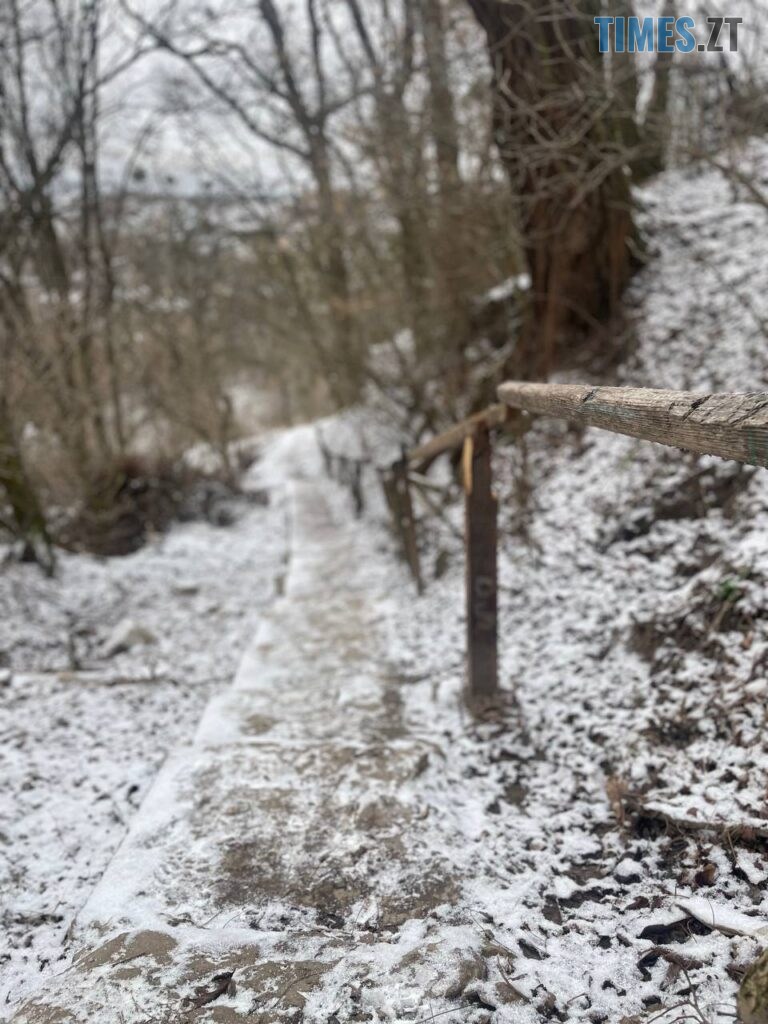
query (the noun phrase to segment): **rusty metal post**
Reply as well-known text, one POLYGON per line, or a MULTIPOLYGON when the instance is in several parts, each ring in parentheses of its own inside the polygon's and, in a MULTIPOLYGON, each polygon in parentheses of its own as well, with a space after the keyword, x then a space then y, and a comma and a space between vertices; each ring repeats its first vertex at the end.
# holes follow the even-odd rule
POLYGON ((465 495, 467 640, 468 644, 468 702, 474 706, 482 706, 492 702, 498 692, 497 561, 497 520, 498 502, 492 491, 491 439, 489 429, 481 427, 465 439, 463 453, 463 471, 465 495))

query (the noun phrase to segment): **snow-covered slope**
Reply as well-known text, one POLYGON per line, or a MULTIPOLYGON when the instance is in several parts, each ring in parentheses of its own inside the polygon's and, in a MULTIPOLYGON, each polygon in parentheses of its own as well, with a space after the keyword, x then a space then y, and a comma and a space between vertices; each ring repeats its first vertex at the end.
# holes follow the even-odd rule
MULTIPOLYGON (((756 928, 768 924, 768 845, 748 829, 767 824, 768 760, 764 729, 768 676, 766 613, 768 565, 768 474, 596 431, 583 432, 541 419, 526 438, 525 453, 499 445, 495 467, 501 501, 502 678, 519 696, 520 729, 458 730, 450 710, 460 685, 463 632, 460 566, 432 584, 425 599, 402 610, 394 630, 406 669, 443 695, 436 730, 452 729, 449 791, 469 775, 482 777, 485 805, 465 809, 468 832, 485 831, 482 865, 493 865, 490 882, 479 867, 478 886, 499 885, 495 913, 483 924, 509 954, 515 982, 536 1010, 509 1020, 563 1019, 609 1021, 682 1002, 692 1019, 725 1020, 733 1013, 736 979, 766 940, 711 933, 679 908, 680 897, 699 896, 721 915, 725 909, 749 915, 756 928)), ((637 339, 635 352, 620 370, 619 384, 751 392, 768 387, 768 210, 732 188, 716 171, 667 173, 641 194, 650 261, 633 285, 630 298, 637 339)), ((458 548, 450 533, 435 526, 431 550, 458 548)), ((750 158, 766 169, 766 150, 755 149, 750 158)))
MULTIPOLYGON (((768 916, 768 849, 764 840, 768 763, 764 734, 768 673, 765 576, 768 570, 768 477, 765 473, 542 419, 519 447, 498 444, 495 470, 501 503, 502 679, 517 694, 519 714, 475 725, 461 711, 464 642, 460 499, 448 510, 449 524, 425 518, 423 537, 428 593, 418 600, 388 536, 375 473, 367 481, 369 501, 362 527, 370 536, 371 600, 398 686, 398 717, 412 733, 430 737, 434 752, 402 795, 454 837, 443 855, 451 862, 456 895, 431 911, 429 935, 456 935, 481 957, 452 988, 429 995, 430 952, 406 921, 384 943, 409 941, 417 954, 401 987, 384 952, 371 985, 339 966, 306 1005, 304 1021, 417 1020, 450 1010, 463 1022, 693 1020, 716 1022, 732 1019, 737 979, 764 944, 768 916)), ((618 383, 703 389, 759 390, 768 387, 768 210, 734 189, 715 170, 667 173, 641 194, 650 260, 632 286, 630 299, 637 341, 618 383)), ((3 732, 21 747, 9 760, 22 812, 30 803, 31 826, 16 815, 5 846, 14 903, 48 913, 55 902, 37 888, 34 835, 41 828, 50 869, 79 880, 72 891, 85 895, 97 868, 69 869, 51 841, 63 828, 53 809, 61 798, 64 820, 76 812, 70 776, 94 792, 114 792, 114 767, 79 728, 79 720, 125 716, 117 740, 128 742, 154 714, 171 722, 171 697, 126 699, 116 690, 77 691, 75 724, 58 726, 61 743, 47 756, 36 689, 23 690, 23 678, 0 696, 7 709, 3 732), (31 756, 46 767, 31 779, 18 767, 31 756)), ((201 603, 222 592, 243 594, 261 573, 266 602, 282 547, 279 541, 261 553, 264 536, 283 536, 270 510, 247 519, 220 563, 207 534, 198 553, 201 603)), ((297 475, 338 507, 337 487, 323 478, 309 428, 299 446, 286 434, 267 449, 262 469, 278 490, 281 472, 297 475)), ((163 653, 193 668, 196 650, 223 640, 200 613, 186 618, 174 593, 172 617, 184 639, 163 653)), ((380 435, 375 418, 360 413, 323 424, 329 446, 375 449, 380 435)), ((117 570, 76 559, 66 572, 89 593, 97 575, 117 570)), ((87 813, 75 820, 78 843, 100 848, 102 822, 87 813)), ((0 577, 8 602, 34 585, 28 569, 0 577)), ((182 542, 184 531, 134 557, 152 576, 162 551, 182 542)), ((368 918, 332 925, 368 944, 368 918)), ((50 682, 51 718, 70 697, 61 683, 50 682)), ((147 746, 127 746, 126 763, 145 756, 147 746)), ((748 158, 768 168, 768 151, 754 148, 748 158)), ((67 895, 60 935, 76 900, 67 895)), ((112 850, 121 827, 113 824, 107 843, 112 850)), ((181 738, 192 713, 168 737, 181 738)), ((11 983, 23 955, 13 952, 11 983)), ((76 600, 71 588, 61 595, 66 607, 76 600)), ((226 649, 245 641, 246 626, 226 649)), ((49 984, 56 967, 43 964, 49 984)))
POLYGON ((225 528, 200 522, 180 525, 130 557, 100 560, 88 555, 61 555, 58 579, 46 580, 34 566, 12 564, 0 569, 0 803, 0 1016, 50 972, 56 973, 76 914, 103 872, 167 753, 189 739, 209 698, 228 684, 264 607, 272 601, 284 569, 287 543, 285 513, 278 487, 265 507, 247 496, 269 480, 245 480, 246 496, 227 506, 236 523, 225 528))

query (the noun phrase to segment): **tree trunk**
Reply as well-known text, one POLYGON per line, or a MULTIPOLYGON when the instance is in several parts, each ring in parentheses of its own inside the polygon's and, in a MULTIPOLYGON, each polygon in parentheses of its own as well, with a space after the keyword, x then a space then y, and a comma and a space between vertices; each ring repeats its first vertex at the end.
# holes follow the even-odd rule
POLYGON ((464 350, 470 339, 470 299, 471 283, 466 272, 468 255, 464 238, 466 225, 463 208, 463 186, 459 165, 460 150, 458 125, 452 88, 449 76, 448 50, 443 14, 443 0, 421 0, 420 8, 430 99, 430 127, 435 149, 440 204, 437 245, 437 262, 443 301, 443 319, 451 336, 446 338, 446 348, 456 355, 456 372, 448 375, 458 391, 464 389, 464 350), (457 257, 457 253, 465 254, 463 259, 457 257))
MULTIPOLYGON (((639 80, 635 53, 628 51, 624 53, 612 53, 610 60, 610 70, 611 82, 617 107, 614 111, 622 141, 627 150, 631 166, 634 172, 640 144, 640 134, 638 118, 639 80)), ((615 16, 627 19, 636 15, 633 0, 615 0, 615 16)))
POLYGON ((630 240, 633 228, 629 183, 625 171, 624 133, 606 101, 606 69, 598 51, 594 16, 601 13, 599 0, 525 0, 467 0, 487 34, 495 88, 494 119, 496 139, 520 208, 520 224, 531 277, 530 299, 513 368, 514 373, 531 378, 546 377, 553 365, 619 311, 622 292, 631 272, 630 240))
POLYGON ((329 298, 330 316, 340 357, 338 363, 343 369, 329 382, 332 391, 346 403, 356 397, 361 370, 361 356, 357 345, 356 320, 353 308, 343 226, 332 182, 327 138, 319 132, 312 146, 309 164, 312 171, 317 189, 321 228, 322 273, 329 298))
MULTIPOLYGON (((643 122, 642 131, 642 148, 640 156, 633 168, 636 179, 642 180, 662 171, 666 165, 670 134, 669 104, 671 76, 674 54, 660 51, 656 54, 654 69, 653 86, 643 122)), ((676 5, 674 0, 666 0, 662 13, 666 17, 674 18, 676 5)))
POLYGON ((415 346, 420 359, 428 360, 435 355, 429 293, 429 277, 427 211, 428 197, 423 187, 424 175, 420 138, 411 131, 402 92, 388 93, 382 90, 376 97, 378 122, 381 130, 380 143, 383 160, 383 180, 398 223, 398 252, 403 281, 408 323, 413 333, 415 346))
POLYGON ((13 529, 25 547, 25 555, 38 563, 50 575, 55 566, 52 548, 43 512, 37 495, 26 472, 21 452, 16 441, 7 406, 4 400, 0 399, 0 494, 4 495, 13 517, 13 529))
POLYGON ((449 205, 456 201, 456 194, 461 188, 459 169, 459 135, 453 94, 449 78, 447 48, 443 19, 442 0, 421 0, 420 9, 425 48, 426 67, 430 91, 431 129, 434 141, 440 191, 445 204, 449 205))

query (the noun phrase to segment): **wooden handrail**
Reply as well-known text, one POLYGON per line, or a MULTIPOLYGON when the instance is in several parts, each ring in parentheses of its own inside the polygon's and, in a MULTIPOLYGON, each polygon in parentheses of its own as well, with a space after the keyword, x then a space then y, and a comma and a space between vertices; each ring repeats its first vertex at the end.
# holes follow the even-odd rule
POLYGON ((682 391, 561 384, 531 383, 513 381, 499 385, 498 396, 503 403, 513 409, 562 418, 597 427, 621 434, 691 451, 764 467, 768 466, 768 392, 738 394, 700 394, 682 391))
POLYGON ((460 448, 467 437, 472 436, 479 430, 500 428, 518 419, 517 413, 504 404, 494 404, 456 424, 428 441, 406 452, 407 461, 412 464, 430 463, 446 452, 460 448))
POLYGON ((490 406, 404 454, 385 477, 385 490, 404 553, 421 594, 423 588, 416 531, 409 487, 416 467, 421 471, 442 454, 463 447, 462 468, 465 496, 466 597, 467 618, 467 699, 472 708, 481 709, 498 698, 497 503, 492 484, 492 434, 500 427, 524 433, 529 420, 521 413, 554 416, 644 440, 760 466, 768 466, 768 392, 741 394, 699 394, 682 391, 521 382, 513 381, 499 385, 500 404, 490 406))
POLYGON ((496 701, 498 692, 498 644, 497 527, 498 504, 492 488, 492 432, 499 429, 527 426, 522 415, 502 404, 494 404, 462 421, 423 444, 403 453, 382 478, 385 494, 401 549, 420 594, 424 589, 415 519, 410 494, 410 485, 424 486, 425 480, 420 474, 440 455, 462 448, 461 463, 465 497, 465 544, 467 563, 466 579, 468 671, 466 694, 468 703, 473 710, 480 710, 496 701))

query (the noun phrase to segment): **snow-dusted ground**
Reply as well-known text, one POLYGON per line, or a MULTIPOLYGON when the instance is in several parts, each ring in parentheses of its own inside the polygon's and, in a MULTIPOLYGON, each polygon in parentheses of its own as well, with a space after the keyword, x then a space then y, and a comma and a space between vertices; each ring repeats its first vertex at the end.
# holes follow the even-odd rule
MULTIPOLYGON (((565 1019, 610 1022, 681 1003, 666 1019, 732 1020, 737 979, 767 939, 724 936, 692 919, 678 901, 695 896, 714 922, 734 913, 748 915, 754 931, 768 924, 768 844, 727 834, 727 826, 764 825, 768 810, 768 752, 765 735, 768 659, 766 612, 768 565, 768 474, 623 438, 540 420, 526 438, 526 454, 499 446, 495 465, 502 510, 501 551, 503 680, 519 695, 521 730, 459 731, 452 711, 460 683, 462 578, 458 568, 432 583, 425 599, 402 611, 394 631, 402 643, 403 669, 442 695, 436 731, 451 730, 448 793, 470 775, 486 796, 484 819, 469 805, 466 816, 485 837, 478 871, 496 891, 495 910, 483 925, 509 954, 508 973, 531 1006, 498 1020, 565 1019), (651 811, 714 827, 710 832, 665 825, 651 811), (527 508, 518 496, 531 490, 527 508)), ((670 173, 643 194, 651 260, 631 289, 638 349, 620 371, 619 384, 746 391, 768 389, 768 210, 739 196, 718 174, 670 173)), ((457 546, 444 530, 429 551, 457 546)))
MULTIPOLYGON (((499 444, 495 463, 501 504, 502 678, 517 694, 520 714, 474 726, 461 711, 464 631, 460 546, 461 502, 449 510, 453 528, 430 519, 424 530, 424 564, 439 570, 420 601, 393 556, 372 474, 367 519, 353 531, 370 535, 370 591, 358 598, 386 637, 386 657, 398 686, 389 711, 410 735, 429 736, 434 751, 397 793, 433 830, 453 837, 442 851, 455 887, 422 919, 377 931, 376 918, 313 905, 303 923, 332 933, 327 948, 339 954, 339 930, 349 939, 349 955, 302 1005, 306 1022, 419 1020, 435 1013, 470 1024, 564 1020, 602 1022, 691 1019, 714 1024, 732 1019, 738 977, 764 944, 768 912, 768 848, 744 826, 765 824, 768 763, 765 736, 768 654, 765 612, 768 562, 768 474, 617 437, 539 420, 519 448, 499 444), (474 958, 449 987, 441 947, 458 940, 474 958), (354 972, 364 960, 377 968, 365 982, 354 972), (663 814, 682 822, 664 826, 663 814)), ((666 174, 643 194, 651 260, 631 289, 638 347, 620 371, 620 383, 700 389, 768 389, 768 210, 737 194, 716 172, 666 174)), ((150 684, 73 691, 92 705, 53 732, 70 753, 52 764, 44 748, 50 736, 34 690, 23 704, 24 678, 0 696, 14 710, 2 735, 42 723, 28 753, 47 766, 38 782, 11 760, 20 806, 39 804, 31 825, 13 819, 13 866, 22 875, 13 899, 25 910, 50 913, 55 902, 33 884, 63 871, 70 891, 84 897, 123 830, 81 811, 69 775, 90 791, 90 813, 130 815, 127 786, 152 772, 134 761, 148 748, 135 735, 153 716, 178 717, 151 746, 155 765, 172 739, 184 737, 200 704, 179 677, 179 658, 168 659, 176 689, 150 684), (34 835, 57 836, 51 808, 66 822, 76 813, 81 848, 100 863, 70 862, 47 840, 48 864, 35 864, 34 835), (108 719, 118 700, 132 749, 117 768, 110 733, 102 750, 97 718, 108 719), (95 788, 112 796, 94 805, 95 788), (189 707, 183 723, 175 699, 189 707)), ((225 647, 217 630, 199 631, 204 602, 231 592, 221 563, 213 564, 207 541, 219 535, 238 566, 236 588, 243 595, 262 571, 249 612, 268 600, 284 546, 279 540, 256 557, 263 530, 282 538, 280 516, 273 509, 253 511, 232 531, 200 535, 198 616, 186 616, 183 597, 159 586, 151 629, 173 617, 192 662, 206 642, 225 647), (254 573, 236 555, 245 543, 253 544, 254 573)), ((77 580, 107 579, 131 561, 98 566, 73 558, 63 607, 78 608, 77 580)), ((223 992, 198 1017, 250 1012, 248 998, 223 992)), ((357 444, 360 422, 326 423, 325 438, 334 447, 357 444)), ((46 957, 67 922, 27 929, 46 957)), ((338 493, 309 462, 309 486, 338 509, 338 493)), ((351 871, 361 886, 381 868, 365 849, 351 871)), ((15 599, 32 585, 28 569, 0 579, 15 599)), ((151 578, 159 549, 151 547, 133 558, 151 578)), ((50 682, 49 702, 65 702, 73 683, 50 682)), ((248 902, 262 908, 263 892, 251 869, 248 902)), ((183 542, 189 527, 171 534, 159 551, 183 542)), ((28 624, 13 614, 12 635, 26 635, 28 624)), ((256 927, 279 933, 280 920, 268 917, 256 927)), ((22 954, 14 953, 10 977, 21 978, 22 954)), ((251 625, 239 619, 241 647, 251 625)), ((126 613, 115 604, 110 624, 126 613)), ((401 841, 413 857, 407 829, 401 841)))
POLYGON ((191 735, 209 697, 230 682, 243 649, 279 585, 286 555, 285 515, 278 491, 267 508, 247 496, 229 504, 237 522, 226 528, 199 522, 181 525, 132 556, 102 561, 86 555, 62 555, 59 578, 47 581, 34 566, 8 566, 0 571, 0 666, 11 669, 11 682, 0 687, 0 1012, 24 996, 47 972, 56 971, 73 918, 104 870, 167 753, 191 735), (128 619, 151 635, 154 641, 108 657, 106 653, 114 630, 128 619))

